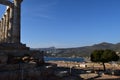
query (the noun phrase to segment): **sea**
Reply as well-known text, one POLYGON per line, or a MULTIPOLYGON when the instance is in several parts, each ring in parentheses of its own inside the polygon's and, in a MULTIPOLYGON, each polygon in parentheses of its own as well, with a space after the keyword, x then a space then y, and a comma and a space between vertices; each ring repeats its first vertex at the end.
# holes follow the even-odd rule
POLYGON ((68 58, 64 57, 66 58, 62 57, 44 57, 44 60, 47 61, 66 61, 79 62, 85 62, 84 58, 81 57, 77 58, 68 58))

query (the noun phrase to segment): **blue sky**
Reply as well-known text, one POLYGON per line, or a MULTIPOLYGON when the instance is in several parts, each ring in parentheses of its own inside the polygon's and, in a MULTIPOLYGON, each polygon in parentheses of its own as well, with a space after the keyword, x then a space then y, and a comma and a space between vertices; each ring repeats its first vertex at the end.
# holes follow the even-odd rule
MULTIPOLYGON (((49 47, 53 46, 58 47, 75 47, 86 46, 103 42, 116 43, 120 42, 120 0, 23 0, 22 6, 22 10, 21 33, 21 40, 23 44, 24 42, 28 46, 36 48, 37 47, 49 47)), ((5 6, 0 5, 0 16, 2 16, 3 11, 4 13, 5 6)))

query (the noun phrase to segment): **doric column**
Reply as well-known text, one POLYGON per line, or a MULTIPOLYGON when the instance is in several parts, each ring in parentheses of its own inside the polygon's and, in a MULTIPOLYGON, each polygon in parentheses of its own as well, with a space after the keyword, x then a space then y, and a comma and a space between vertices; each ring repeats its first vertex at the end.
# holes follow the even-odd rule
POLYGON ((7 43, 7 13, 5 13, 4 17, 5 15, 5 24, 4 28, 5 38, 5 43, 7 43))
POLYGON ((2 26, 3 24, 2 29, 2 33, 3 37, 2 35, 2 40, 4 43, 4 37, 5 39, 4 32, 5 20, 4 15, 3 17, 3 21, 2 26))
POLYGON ((21 4, 22 0, 14 0, 14 16, 13 21, 14 19, 13 24, 13 36, 12 34, 13 38, 12 37, 13 41, 12 39, 13 43, 18 43, 19 45, 20 41, 20 36, 21 22, 21 4))
POLYGON ((5 32, 6 30, 5 34, 7 44, 8 42, 8 33, 9 21, 9 13, 7 8, 6 13, 6 27, 5 32))
POLYGON ((1 42, 3 42, 3 17, 1 20, 1 42))
POLYGON ((1 19, 0 22, 0 44, 1 42, 1 34, 2 36, 1 29, 1 19))
POLYGON ((6 15, 4 15, 3 18, 4 21, 3 26, 3 30, 4 40, 3 38, 4 42, 5 44, 5 40, 6 38, 5 34, 6 30, 5 32, 6 26, 6 15))
POLYGON ((9 21, 8 34, 8 43, 12 43, 12 35, 13 23, 13 15, 14 11, 13 13, 13 7, 9 7, 8 11, 9 13, 9 21))

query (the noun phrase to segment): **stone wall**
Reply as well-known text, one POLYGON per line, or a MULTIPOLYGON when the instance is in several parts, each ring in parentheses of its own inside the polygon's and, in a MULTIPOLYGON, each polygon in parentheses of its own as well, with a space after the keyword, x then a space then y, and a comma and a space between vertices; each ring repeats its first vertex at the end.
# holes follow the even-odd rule
POLYGON ((20 68, 16 70, 9 70, 5 71, 4 69, 4 71, 0 71, 0 80, 48 80, 50 79, 46 77, 51 76, 51 78, 53 74, 54 76, 54 68, 58 67, 56 66, 58 65, 54 65, 48 64, 50 65, 45 65, 37 67, 36 68, 34 64, 26 65, 27 64, 23 65, 25 64, 21 64, 20 68), (29 65, 30 66, 33 65, 30 69, 29 65))

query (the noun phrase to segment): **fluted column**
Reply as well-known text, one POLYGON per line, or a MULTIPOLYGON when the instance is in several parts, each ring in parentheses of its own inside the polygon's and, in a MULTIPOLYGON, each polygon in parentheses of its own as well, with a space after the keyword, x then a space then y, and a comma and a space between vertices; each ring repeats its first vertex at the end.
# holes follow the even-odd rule
POLYGON ((4 16, 2 19, 2 42, 4 42, 4 16))
POLYGON ((3 34, 4 38, 3 41, 4 39, 4 44, 5 42, 6 37, 5 34, 6 30, 5 32, 6 26, 6 15, 4 15, 3 20, 4 20, 3 27, 3 32, 4 36, 3 34))
POLYGON ((7 43, 7 13, 5 13, 5 24, 4 28, 5 38, 5 43, 7 43))
POLYGON ((19 45, 20 41, 20 36, 21 22, 21 4, 22 0, 14 0, 14 17, 13 21, 14 19, 13 24, 13 33, 12 37, 13 35, 13 41, 12 39, 13 43, 18 43, 19 45))
POLYGON ((9 21, 8 34, 8 43, 12 43, 12 37, 13 39, 12 34, 13 30, 12 32, 13 26, 13 15, 14 11, 13 13, 13 7, 9 7, 8 12, 9 10, 9 21))
POLYGON ((3 17, 1 20, 1 42, 3 42, 3 17))
POLYGON ((9 19, 10 21, 9 17, 10 13, 10 9, 9 6, 7 6, 6 11, 5 15, 6 13, 6 25, 5 32, 6 30, 5 34, 6 38, 6 43, 10 43, 9 40, 8 36, 9 30, 9 19))
POLYGON ((1 29, 1 20, 0 23, 0 44, 1 42, 1 34, 2 36, 1 29))
POLYGON ((6 41, 8 44, 8 33, 9 21, 9 13, 7 8, 6 13, 6 24, 5 33, 6 41))

